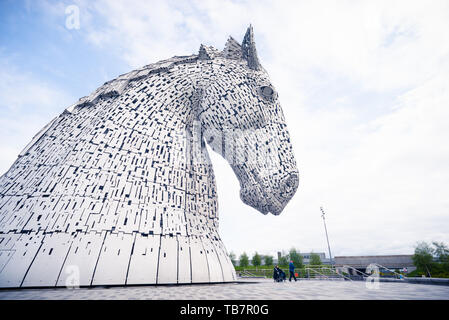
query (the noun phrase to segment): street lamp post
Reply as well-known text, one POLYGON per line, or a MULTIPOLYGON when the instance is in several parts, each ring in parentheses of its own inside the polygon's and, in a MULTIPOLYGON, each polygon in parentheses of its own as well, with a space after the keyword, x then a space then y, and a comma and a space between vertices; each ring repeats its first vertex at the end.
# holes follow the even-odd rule
POLYGON ((322 213, 322 215, 321 215, 323 219, 325 230, 328 247, 330 260, 331 267, 333 266, 333 262, 331 252, 328 236, 325 220, 325 213, 322 207, 320 207, 320 209, 322 213))

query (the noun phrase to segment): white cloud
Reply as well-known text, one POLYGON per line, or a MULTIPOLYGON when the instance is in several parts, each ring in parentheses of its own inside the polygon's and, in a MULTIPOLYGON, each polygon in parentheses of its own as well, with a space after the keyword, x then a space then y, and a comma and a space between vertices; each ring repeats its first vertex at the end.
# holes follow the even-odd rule
POLYGON ((17 158, 18 154, 31 140, 36 133, 54 117, 76 100, 61 89, 54 86, 43 81, 37 76, 16 66, 5 55, 0 54, 0 90, 0 148, 2 152, 0 159, 0 174, 5 173, 17 158))

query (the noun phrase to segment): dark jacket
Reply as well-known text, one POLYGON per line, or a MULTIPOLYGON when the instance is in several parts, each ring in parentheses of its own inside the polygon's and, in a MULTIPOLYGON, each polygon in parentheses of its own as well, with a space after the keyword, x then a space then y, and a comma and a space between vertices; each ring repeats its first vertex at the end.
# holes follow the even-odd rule
POLYGON ((275 267, 274 270, 273 277, 275 280, 279 278, 278 277, 280 276, 280 269, 275 267))
POLYGON ((279 268, 274 268, 273 278, 276 280, 279 279, 284 279, 286 277, 285 272, 281 271, 283 270, 279 268))
POLYGON ((289 265, 289 271, 294 272, 295 268, 294 264, 292 263, 294 262, 290 262, 289 265))

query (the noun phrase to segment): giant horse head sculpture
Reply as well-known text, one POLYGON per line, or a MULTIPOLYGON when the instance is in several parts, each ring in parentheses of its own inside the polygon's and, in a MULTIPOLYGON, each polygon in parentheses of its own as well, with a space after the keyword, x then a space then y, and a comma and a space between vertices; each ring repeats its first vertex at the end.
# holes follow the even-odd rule
POLYGON ((230 38, 222 52, 202 45, 197 55, 173 57, 130 72, 104 84, 90 95, 82 98, 43 128, 24 149, 6 174, 0 177, 0 287, 34 287, 38 286, 160 284, 227 282, 236 280, 235 271, 219 235, 216 185, 212 166, 207 153, 206 143, 229 162, 241 185, 240 195, 243 202, 263 213, 280 214, 298 187, 298 173, 285 121, 275 89, 257 57, 253 32, 250 26, 241 44, 230 38))

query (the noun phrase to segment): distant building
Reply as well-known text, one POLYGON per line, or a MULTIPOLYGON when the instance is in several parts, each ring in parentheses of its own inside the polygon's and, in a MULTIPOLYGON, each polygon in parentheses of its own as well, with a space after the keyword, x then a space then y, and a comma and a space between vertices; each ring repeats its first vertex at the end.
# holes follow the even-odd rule
POLYGON ((325 253, 321 252, 313 252, 309 253, 299 253, 303 258, 303 263, 305 264, 309 264, 311 259, 311 255, 313 254, 317 254, 319 256, 322 263, 323 264, 330 264, 330 259, 326 258, 325 253))

